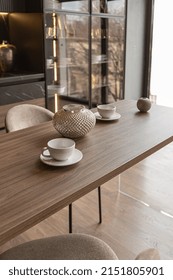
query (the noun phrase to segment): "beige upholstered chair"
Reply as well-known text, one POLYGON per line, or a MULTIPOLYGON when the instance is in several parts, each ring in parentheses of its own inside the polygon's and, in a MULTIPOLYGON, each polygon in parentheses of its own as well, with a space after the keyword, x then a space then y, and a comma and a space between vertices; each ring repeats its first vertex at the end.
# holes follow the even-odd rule
POLYGON ((6 131, 10 132, 22 129, 39 124, 40 123, 52 120, 54 113, 40 106, 29 104, 20 104, 22 105, 17 105, 9 109, 6 115, 5 121, 6 131))
POLYGON ((160 255, 157 249, 151 248, 148 249, 143 251, 137 255, 135 259, 138 260, 160 260, 160 255))
MULTIPOLYGON (((40 123, 52 120, 54 113, 45 108, 36 105, 30 104, 21 104, 13 107, 9 109, 6 115, 5 122, 6 130, 7 132, 11 132, 22 129, 39 124, 40 123)), ((101 189, 99 185, 98 190, 98 196, 99 216, 99 223, 103 222, 102 221, 101 200, 101 189)), ((72 204, 70 204, 69 207, 69 233, 72 233, 72 204)))
MULTIPOLYGON (((54 260, 114 260, 118 259, 116 255, 112 249, 103 241, 93 236, 85 234, 67 234, 63 235, 30 241, 17 246, 10 249, 0 255, 0 260, 54 260)), ((155 259, 159 259, 159 255, 156 249, 150 249, 145 251, 138 255, 136 259, 149 259, 147 260, 155 259)))

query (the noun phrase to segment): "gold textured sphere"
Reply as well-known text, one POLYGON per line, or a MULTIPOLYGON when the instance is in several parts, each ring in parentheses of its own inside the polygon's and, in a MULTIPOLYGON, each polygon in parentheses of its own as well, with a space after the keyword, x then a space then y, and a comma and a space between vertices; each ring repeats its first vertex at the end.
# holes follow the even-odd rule
POLYGON ((137 102, 137 107, 140 112, 146 112, 150 110, 151 106, 151 101, 147 98, 139 98, 137 102))

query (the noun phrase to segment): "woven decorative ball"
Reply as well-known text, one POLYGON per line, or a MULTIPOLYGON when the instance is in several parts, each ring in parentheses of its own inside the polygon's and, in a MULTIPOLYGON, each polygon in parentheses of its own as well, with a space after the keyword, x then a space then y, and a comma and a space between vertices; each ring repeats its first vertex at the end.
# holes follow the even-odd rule
POLYGON ((88 109, 84 107, 86 106, 75 104, 68 104, 70 105, 66 105, 61 109, 55 113, 53 119, 53 125, 56 130, 63 136, 69 138, 76 138, 84 136, 94 127, 96 122, 96 118, 94 114, 88 109))
POLYGON ((151 101, 147 98, 139 98, 137 102, 137 108, 138 108, 140 112, 146 112, 150 110, 151 106, 151 101))

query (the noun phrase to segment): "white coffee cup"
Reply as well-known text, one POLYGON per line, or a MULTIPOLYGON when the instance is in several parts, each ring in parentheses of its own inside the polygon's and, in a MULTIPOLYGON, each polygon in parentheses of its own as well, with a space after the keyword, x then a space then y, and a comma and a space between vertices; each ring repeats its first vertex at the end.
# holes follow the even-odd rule
POLYGON ((102 118, 110 118, 115 114, 116 110, 116 106, 113 104, 101 104, 97 106, 97 109, 102 118))
POLYGON ((49 141, 48 141, 47 145, 48 146, 43 148, 42 155, 45 157, 50 157, 51 156, 53 159, 61 161, 68 160, 73 153, 75 149, 75 141, 71 139, 67 138, 56 138, 49 141), (50 154, 50 156, 48 154, 47 156, 46 150, 48 150, 50 154))

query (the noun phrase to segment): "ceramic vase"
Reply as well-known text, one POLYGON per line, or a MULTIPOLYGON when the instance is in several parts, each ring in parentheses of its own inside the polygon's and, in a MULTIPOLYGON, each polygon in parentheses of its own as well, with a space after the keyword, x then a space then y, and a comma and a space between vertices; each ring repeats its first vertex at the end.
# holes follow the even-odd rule
POLYGON ((61 109, 57 112, 55 114, 53 118, 53 125, 58 132, 63 136, 69 138, 76 138, 84 136, 95 126, 96 120, 94 113, 93 113, 88 109, 85 106, 76 104, 68 104, 70 105, 66 105, 61 109))

